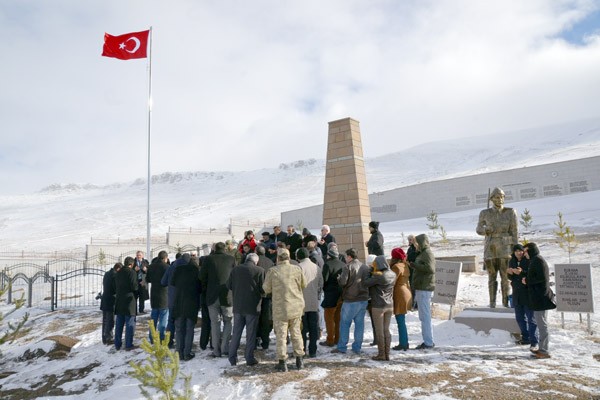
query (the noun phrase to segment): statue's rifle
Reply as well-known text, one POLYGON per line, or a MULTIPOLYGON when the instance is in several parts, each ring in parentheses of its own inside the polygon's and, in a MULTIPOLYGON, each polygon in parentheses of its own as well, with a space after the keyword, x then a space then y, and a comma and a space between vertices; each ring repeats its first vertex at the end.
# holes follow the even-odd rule
POLYGON ((487 206, 488 210, 490 207, 490 202, 491 190, 492 189, 488 188, 487 206))

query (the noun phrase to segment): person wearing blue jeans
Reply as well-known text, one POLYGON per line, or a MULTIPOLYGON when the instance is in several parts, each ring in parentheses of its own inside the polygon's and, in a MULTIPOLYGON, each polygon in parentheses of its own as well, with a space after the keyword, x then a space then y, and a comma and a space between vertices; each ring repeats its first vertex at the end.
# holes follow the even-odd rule
POLYGON ((339 340, 336 348, 332 350, 332 353, 346 353, 349 340, 349 332, 353 321, 355 326, 354 333, 354 341, 352 345, 352 351, 357 354, 361 352, 364 330, 364 321, 369 295, 368 288, 363 285, 363 280, 369 276, 370 268, 358 260, 357 250, 353 248, 346 250, 346 263, 337 281, 342 289, 342 303, 340 322, 340 331, 339 340))
MULTIPOLYGON (((169 308, 162 309, 158 309, 152 308, 151 313, 151 318, 157 331, 158 331, 161 341, 165 339, 165 332, 166 332, 169 320, 169 308)), ((150 343, 153 343, 153 340, 149 331, 149 339, 150 343)))
POLYGON ((507 274, 512 286, 512 300, 515 312, 515 318, 519 326, 521 333, 521 339, 515 342, 519 345, 530 345, 531 349, 536 350, 538 347, 538 336, 537 325, 533 310, 529 307, 529 296, 527 287, 522 283, 522 279, 526 277, 529 269, 529 261, 524 255, 524 247, 520 244, 513 245, 513 252, 507 270, 507 274))
POLYGON ((116 350, 120 350, 122 346, 122 342, 123 330, 125 326, 125 350, 129 350, 134 348, 133 343, 133 338, 135 329, 136 319, 135 315, 125 315, 119 314, 116 316, 115 335, 114 342, 116 350))
POLYGON ((126 257, 124 261, 124 265, 115 275, 115 284, 116 288, 115 303, 115 307, 116 321, 114 342, 116 350, 120 350, 122 346, 122 339, 123 329, 125 325, 125 349, 130 350, 134 348, 133 341, 136 319, 136 299, 135 295, 138 289, 137 275, 133 269, 134 258, 130 257, 126 257))
POLYGON ((354 341, 352 345, 352 351, 355 353, 360 353, 364 334, 364 322, 366 311, 368 301, 358 301, 356 302, 344 302, 341 309, 340 328, 340 335, 337 347, 338 351, 344 353, 347 351, 347 347, 349 340, 349 333, 352 322, 354 322, 354 341))
POLYGON ((415 292, 416 301, 419 305, 418 310, 419 319, 421 322, 421 326, 423 342, 417 349, 434 348, 433 330, 431 314, 431 300, 433 295, 433 291, 417 290, 415 292))
POLYGON ((415 242, 415 247, 417 252, 417 256, 414 262, 410 263, 409 265, 413 272, 413 286, 415 290, 415 296, 418 307, 419 318, 421 322, 421 326, 423 341, 416 349, 429 349, 435 347, 433 336, 433 332, 431 310, 431 301, 435 287, 435 258, 430 248, 428 236, 425 234, 416 235, 415 242))
MULTIPOLYGON (((169 315, 168 300, 168 292, 167 287, 162 285, 161 282, 169 267, 168 262, 168 253, 165 251, 160 251, 157 257, 153 260, 147 270, 146 276, 146 280, 150 287, 151 316, 154 326, 159 333, 161 342, 165 337, 165 331, 167 327, 169 315)), ((150 343, 154 342, 150 331, 149 336, 150 343)))

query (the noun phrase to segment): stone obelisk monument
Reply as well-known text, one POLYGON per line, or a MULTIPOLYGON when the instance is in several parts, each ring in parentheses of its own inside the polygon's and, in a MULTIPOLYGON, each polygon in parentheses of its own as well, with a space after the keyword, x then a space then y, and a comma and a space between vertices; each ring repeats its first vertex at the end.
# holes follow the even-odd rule
POLYGON ((359 257, 364 263, 366 256, 366 250, 365 243, 370 237, 368 226, 371 219, 369 199, 368 195, 359 122, 350 118, 329 122, 328 143, 325 182, 323 223, 329 225, 338 245, 340 253, 352 247, 358 249, 359 257))

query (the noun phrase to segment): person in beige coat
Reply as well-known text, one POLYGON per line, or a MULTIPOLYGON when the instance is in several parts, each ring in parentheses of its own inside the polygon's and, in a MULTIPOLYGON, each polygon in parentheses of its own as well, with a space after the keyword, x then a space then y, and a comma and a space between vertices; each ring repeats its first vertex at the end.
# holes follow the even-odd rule
POLYGON ((391 259, 390 263, 391 269, 397 276, 393 294, 394 314, 398 326, 399 338, 399 344, 393 347, 394 350, 408 350, 409 346, 407 329, 405 320, 405 316, 412 306, 412 295, 409 282, 410 274, 409 268, 407 262, 407 256, 403 250, 399 247, 393 249, 391 253, 391 259))
POLYGON ((297 369, 301 369, 303 365, 304 348, 301 332, 301 319, 303 315, 305 306, 303 290, 306 286, 306 280, 300 267, 290 264, 290 255, 288 249, 278 249, 278 263, 268 271, 263 286, 265 294, 272 293, 272 302, 273 324, 276 336, 276 351, 279 362, 276 369, 280 371, 287 371, 287 333, 289 328, 297 369))

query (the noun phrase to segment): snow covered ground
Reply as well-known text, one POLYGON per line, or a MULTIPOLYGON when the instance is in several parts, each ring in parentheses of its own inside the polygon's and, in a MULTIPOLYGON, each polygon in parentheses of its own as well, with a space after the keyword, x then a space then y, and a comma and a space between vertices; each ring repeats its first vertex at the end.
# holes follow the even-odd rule
MULTIPOLYGON (((242 364, 231 368, 226 359, 212 359, 197 347, 195 359, 182 364, 182 372, 192 375, 192 385, 198 398, 219 399, 270 399, 461 398, 600 398, 600 317, 593 313, 591 336, 577 314, 567 314, 564 329, 558 312, 550 312, 552 359, 531 360, 528 349, 514 344, 514 338, 506 331, 477 332, 448 319, 448 306, 434 306, 434 350, 394 352, 389 363, 371 361, 376 349, 368 345, 373 335, 367 321, 363 356, 330 355, 329 348, 319 347, 318 358, 307 360, 305 370, 273 374, 275 362, 274 349, 257 353, 262 363, 253 368, 242 364)), ((30 312, 30 332, 10 344, 0 345, 0 399, 32 399, 36 398, 87 399, 142 398, 137 382, 127 375, 128 361, 143 362, 143 351, 119 352, 101 344, 100 330, 101 314, 97 308, 54 311, 33 308, 16 312, 9 318, 16 321, 24 311, 30 312), (69 352, 54 343, 69 343, 75 343, 69 352)), ((197 173, 165 175, 155 186, 153 212, 154 232, 165 231, 167 226, 223 226, 230 217, 275 218, 282 211, 321 202, 323 190, 323 161, 297 168, 260 170, 240 173, 197 173)), ((144 185, 120 185, 100 188, 62 187, 30 195, 0 196, 0 239, 3 251, 79 249, 93 236, 138 237, 145 232, 144 185)), ((592 275, 597 287, 600 283, 600 191, 508 204, 520 211, 530 209, 534 228, 525 237, 540 244, 541 253, 551 265, 568 262, 567 253, 558 246, 552 232, 559 210, 581 240, 571 262, 592 264, 592 275)), ((407 175, 416 181, 507 167, 505 154, 519 150, 510 142, 505 149, 483 155, 476 145, 462 147, 456 143, 439 143, 434 150, 459 161, 419 169, 415 164, 404 177, 407 153, 367 161, 370 191, 389 189, 393 182, 409 183, 407 175)), ((519 154, 517 166, 554 161, 564 153, 573 158, 600 155, 600 129, 580 128, 577 135, 539 134, 537 146, 519 154)), ((439 220, 448 233, 449 243, 444 243, 433 234, 433 252, 438 256, 483 254, 482 239, 473 233, 479 210, 439 215, 439 220)), ((462 273, 456 309, 487 304, 487 277, 481 273, 462 273)), ((393 246, 404 245, 407 234, 428 233, 425 217, 381 224, 388 254, 393 246)), ((411 348, 421 343, 420 326, 416 312, 407 315, 411 348)), ((147 335, 147 316, 138 317, 136 343, 147 335)), ((600 305, 600 290, 594 290, 595 306, 600 305)), ((397 329, 392 322, 393 341, 397 344, 397 329)), ((2 303, 0 311, 5 312, 10 307, 2 303)))

